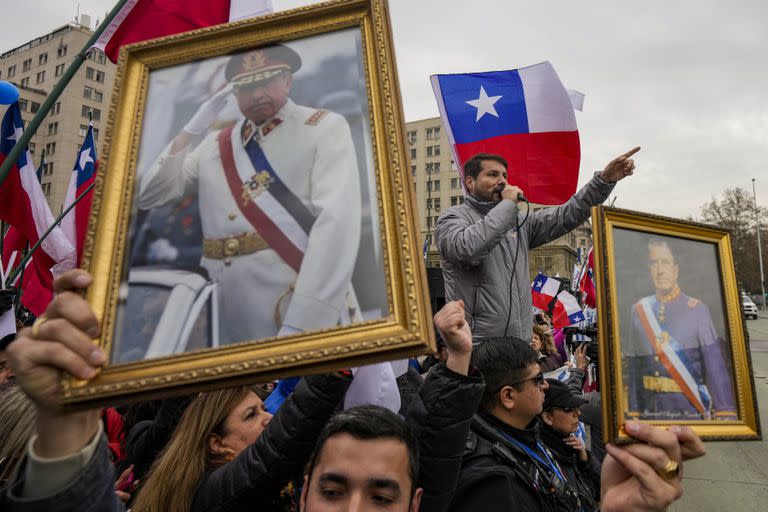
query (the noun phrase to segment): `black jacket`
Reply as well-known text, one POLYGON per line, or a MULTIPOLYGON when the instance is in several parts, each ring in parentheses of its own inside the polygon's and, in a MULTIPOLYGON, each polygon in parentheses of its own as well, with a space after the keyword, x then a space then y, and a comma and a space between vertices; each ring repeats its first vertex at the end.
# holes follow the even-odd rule
POLYGON ((122 462, 121 469, 133 464, 134 480, 143 480, 154 462, 168 442, 183 413, 194 396, 187 395, 163 400, 161 405, 154 419, 141 421, 135 424, 127 434, 125 445, 126 459, 122 462))
POLYGON ((451 371, 443 364, 439 364, 430 370, 407 414, 406 421, 417 440, 420 456, 420 468, 418 486, 424 489, 419 512, 441 512, 447 509, 458 478, 461 465, 461 457, 469 430, 471 420, 482 398, 484 382, 479 372, 473 369, 467 377, 451 371))
POLYGON ((299 382, 294 391, 286 400, 255 443, 242 452, 232 461, 206 474, 202 480, 194 498, 191 512, 232 511, 236 510, 253 511, 255 504, 259 504, 259 510, 274 510, 277 506, 280 491, 305 465, 321 431, 342 402, 352 379, 329 374, 306 377, 299 382))
POLYGON ((563 441, 562 436, 546 424, 542 424, 540 432, 541 440, 550 450, 564 472, 570 487, 578 493, 584 510, 598 510, 600 495, 600 476, 601 466, 599 461, 590 453, 587 461, 579 460, 577 452, 563 441))
POLYGON ((473 419, 462 463, 459 479, 450 508, 451 512, 476 511, 486 512, 579 511, 579 506, 576 496, 565 486, 561 486, 559 491, 553 492, 557 479, 548 467, 536 462, 520 448, 506 438, 504 433, 531 448, 537 447, 539 423, 536 419, 524 430, 515 429, 486 413, 477 413, 473 419))

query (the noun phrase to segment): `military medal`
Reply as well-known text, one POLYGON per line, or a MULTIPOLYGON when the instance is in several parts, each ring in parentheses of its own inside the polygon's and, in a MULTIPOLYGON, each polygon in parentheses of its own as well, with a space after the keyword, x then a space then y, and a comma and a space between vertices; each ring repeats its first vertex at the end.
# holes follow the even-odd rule
POLYGON ((247 206, 250 201, 254 200, 266 190, 273 181, 273 179, 268 171, 260 171, 252 176, 249 180, 243 183, 242 190, 243 207, 247 206))

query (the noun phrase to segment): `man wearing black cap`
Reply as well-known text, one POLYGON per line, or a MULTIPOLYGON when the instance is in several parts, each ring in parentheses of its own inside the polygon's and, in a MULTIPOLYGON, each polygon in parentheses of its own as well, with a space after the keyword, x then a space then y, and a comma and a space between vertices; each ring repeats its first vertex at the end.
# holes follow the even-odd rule
POLYGON ((578 495, 584 510, 595 510, 600 498, 600 464, 586 449, 583 441, 575 435, 579 428, 580 407, 589 401, 584 398, 572 394, 570 389, 562 382, 556 379, 547 379, 548 387, 546 391, 541 419, 540 438, 550 450, 568 482, 570 488, 578 495))
POLYGON ((357 303, 350 283, 360 240, 361 198, 357 162, 349 126, 343 117, 335 113, 297 105, 289 97, 294 74, 302 65, 300 56, 288 46, 277 44, 233 55, 223 71, 228 85, 203 104, 140 181, 139 208, 149 209, 181 197, 190 184, 198 187, 204 244, 201 264, 220 288, 220 330, 223 344, 335 326, 358 318, 357 303), (207 134, 196 148, 191 143, 209 130, 232 92, 243 117, 233 126, 207 134))

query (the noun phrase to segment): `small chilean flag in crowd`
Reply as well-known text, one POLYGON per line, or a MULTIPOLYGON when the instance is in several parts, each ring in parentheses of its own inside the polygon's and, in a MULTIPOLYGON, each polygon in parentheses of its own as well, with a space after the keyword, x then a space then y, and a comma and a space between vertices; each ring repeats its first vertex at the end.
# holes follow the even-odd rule
POLYGON ((563 289, 557 296, 557 301, 554 308, 553 315, 553 327, 557 329, 583 321, 585 318, 584 314, 575 297, 563 289))
POLYGON ((93 46, 105 52, 112 62, 117 62, 120 46, 156 38, 270 13, 272 12, 271 0, 128 0, 93 46))
POLYGON ((594 277, 593 275, 594 269, 593 248, 590 248, 587 258, 587 261, 584 269, 580 277, 579 290, 581 293, 584 304, 592 308, 596 308, 596 292, 594 284, 594 277))
POLYGON ((534 306, 544 311, 549 311, 549 305, 554 298, 558 294, 561 284, 559 280, 547 276, 539 272, 534 280, 532 284, 532 300, 534 306))
POLYGON ((516 70, 461 74, 432 75, 431 79, 441 117, 453 149, 455 161, 461 170, 469 158, 480 152, 499 154, 509 162, 508 181, 522 189, 531 202, 542 204, 563 204, 576 192, 580 158, 580 145, 575 116, 571 99, 551 64, 545 62, 516 70))
MULTIPOLYGON (((97 158, 92 125, 89 125, 88 130, 77 156, 71 176, 64 205, 65 210, 94 182, 97 168, 97 158)), ((62 220, 60 225, 67 237, 77 250, 77 260, 78 266, 82 256, 82 252, 92 201, 92 191, 75 205, 74 209, 69 212, 62 220)))

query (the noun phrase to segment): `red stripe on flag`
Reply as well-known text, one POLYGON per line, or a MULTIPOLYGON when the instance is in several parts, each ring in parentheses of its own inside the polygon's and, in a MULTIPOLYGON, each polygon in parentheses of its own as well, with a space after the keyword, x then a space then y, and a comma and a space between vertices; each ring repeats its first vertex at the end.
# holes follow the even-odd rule
POLYGON ((267 214, 262 211, 254 202, 249 200, 245 206, 240 199, 243 184, 238 175, 235 164, 231 140, 233 125, 221 130, 218 137, 219 148, 225 176, 235 202, 240 210, 253 227, 278 254, 282 259, 298 273, 303 259, 303 253, 288 239, 267 214))
POLYGON ((576 192, 578 178, 580 155, 579 132, 573 131, 504 135, 475 142, 456 145, 461 165, 477 153, 491 153, 500 155, 508 161, 508 182, 521 188, 530 201, 541 204, 563 204, 576 192))
POLYGON ((229 22, 230 0, 210 0, 195 2, 191 2, 187 0, 139 0, 131 9, 129 13, 116 29, 105 47, 105 52, 112 62, 117 62, 120 47, 129 44, 224 23, 229 22))

